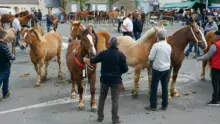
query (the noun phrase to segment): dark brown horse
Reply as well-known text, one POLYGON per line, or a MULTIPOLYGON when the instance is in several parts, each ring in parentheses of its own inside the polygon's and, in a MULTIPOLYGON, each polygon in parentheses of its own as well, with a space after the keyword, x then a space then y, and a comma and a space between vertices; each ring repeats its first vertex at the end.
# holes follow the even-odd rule
POLYGON ((176 10, 173 10, 169 11, 163 11, 163 17, 164 15, 163 20, 169 20, 172 25, 173 25, 174 18, 176 13, 176 10))
POLYGON ((172 81, 171 86, 170 93, 171 91, 171 96, 178 96, 178 92, 175 87, 176 81, 178 74, 179 70, 181 66, 185 56, 184 55, 184 50, 186 46, 187 46, 190 41, 198 45, 201 49, 205 49, 207 48, 207 44, 205 38, 201 32, 198 26, 194 24, 190 24, 189 26, 184 27, 177 31, 172 35, 168 37, 167 38, 167 42, 171 45, 172 49, 171 58, 171 71, 173 71, 172 81))
POLYGON ((89 83, 90 83, 91 103, 91 110, 93 111, 97 109, 97 107, 95 99, 95 93, 96 87, 95 89, 96 77, 96 65, 91 65, 90 69, 88 68, 87 67, 83 61, 83 58, 88 55, 88 56, 92 56, 96 55, 96 52, 94 44, 95 42, 94 37, 90 34, 88 30, 83 30, 81 33, 81 40, 75 40, 71 41, 68 47, 66 55, 66 63, 71 77, 72 83, 71 98, 74 99, 76 98, 75 81, 76 83, 78 88, 79 96, 79 104, 78 108, 80 109, 84 109, 83 96, 83 94, 84 90, 82 85, 82 81, 84 77, 83 74, 85 70, 86 74, 85 74, 88 78, 89 83))
MULTIPOLYGON (((213 31, 208 32, 205 37, 207 41, 208 47, 207 49, 203 51, 205 55, 207 52, 208 52, 212 44, 214 44, 216 41, 215 34, 214 36, 215 30, 211 30, 213 31)), ((208 63, 208 59, 207 61, 203 61, 202 64, 202 71, 201 76, 203 80, 206 80, 205 74, 205 70, 208 63)))

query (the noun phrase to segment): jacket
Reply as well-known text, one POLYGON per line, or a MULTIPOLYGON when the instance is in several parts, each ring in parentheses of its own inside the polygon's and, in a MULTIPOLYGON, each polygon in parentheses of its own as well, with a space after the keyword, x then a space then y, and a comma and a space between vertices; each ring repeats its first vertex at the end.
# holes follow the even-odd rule
POLYGON ((211 67, 216 69, 220 69, 220 40, 216 42, 215 43, 216 47, 216 51, 210 60, 210 65, 211 67))
POLYGON ((47 17, 46 19, 47 25, 48 26, 54 25, 53 24, 53 22, 50 15, 47 14, 46 18, 47 17))
POLYGON ((212 30, 218 30, 218 26, 217 26, 216 22, 213 21, 212 23, 209 22, 206 24, 205 31, 208 32, 212 30))
POLYGON ((10 63, 11 60, 15 60, 15 57, 11 55, 13 54, 10 53, 9 47, 8 49, 7 44, 1 41, 0 42, 0 73, 2 73, 10 69, 11 65, 11 61, 10 63))
POLYGON ((101 83, 110 84, 118 84, 122 83, 122 77, 121 79, 122 74, 127 72, 128 70, 128 66, 126 62, 126 58, 123 53, 118 50, 118 48, 111 48, 111 47, 107 50, 103 51, 96 56, 96 57, 91 59, 90 62, 91 64, 95 64, 101 62, 101 75, 100 79, 101 83))
POLYGON ((143 26, 142 22, 136 19, 133 21, 133 31, 135 34, 138 33, 142 33, 142 24, 143 26))
POLYGON ((42 21, 42 13, 40 12, 38 12, 38 20, 42 21))

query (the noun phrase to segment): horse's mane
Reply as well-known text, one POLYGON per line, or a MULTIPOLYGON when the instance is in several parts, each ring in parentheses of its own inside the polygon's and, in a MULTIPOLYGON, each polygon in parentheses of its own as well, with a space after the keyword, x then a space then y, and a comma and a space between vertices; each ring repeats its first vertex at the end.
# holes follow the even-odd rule
POLYGON ((36 29, 33 29, 34 34, 35 34, 39 41, 40 40, 42 42, 46 42, 46 41, 36 29))
POLYGON ((148 30, 147 31, 141 38, 137 40, 137 43, 142 43, 147 42, 148 38, 153 34, 155 33, 155 29, 153 28, 152 28, 148 30))

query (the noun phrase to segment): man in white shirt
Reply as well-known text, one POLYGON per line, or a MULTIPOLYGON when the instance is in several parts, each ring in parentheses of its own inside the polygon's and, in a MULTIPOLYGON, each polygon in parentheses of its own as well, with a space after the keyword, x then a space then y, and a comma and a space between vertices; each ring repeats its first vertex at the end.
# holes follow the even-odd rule
POLYGON ((20 23, 18 19, 18 13, 17 15, 16 13, 15 18, 13 21, 12 25, 14 29, 16 32, 16 46, 20 46, 19 42, 20 38, 20 35, 21 27, 20 23))
POLYGON ((123 36, 129 36, 134 37, 132 35, 133 29, 132 16, 132 14, 128 14, 127 18, 123 21, 123 22, 122 28, 123 36))
MULTIPOLYGON (((157 37, 157 43, 154 44, 151 50, 150 54, 148 58, 149 58, 151 65, 150 63, 151 68, 153 63, 152 75, 152 79, 150 95, 150 106, 148 107, 146 107, 146 109, 154 111, 156 111, 157 107, 157 93, 158 85, 159 81, 161 81, 162 91, 162 110, 166 110, 168 105, 168 77, 170 72, 171 60, 171 46, 167 43, 165 38, 166 38, 165 30, 162 30, 158 32, 157 37)), ((150 71, 149 73, 151 73, 150 71)))

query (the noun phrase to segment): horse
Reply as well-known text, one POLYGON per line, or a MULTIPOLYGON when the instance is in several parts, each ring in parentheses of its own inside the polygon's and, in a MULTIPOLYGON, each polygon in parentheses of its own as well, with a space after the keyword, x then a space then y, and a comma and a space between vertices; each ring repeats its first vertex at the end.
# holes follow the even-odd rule
POLYGON ((52 21, 54 22, 52 26, 52 27, 55 32, 58 27, 58 25, 60 21, 58 18, 58 15, 56 14, 52 14, 51 17, 52 21))
POLYGON ((19 20, 22 27, 26 26, 30 20, 31 19, 35 18, 34 17, 34 15, 33 14, 29 14, 21 17, 18 17, 18 21, 19 20))
POLYGON ((174 17, 176 13, 176 10, 172 10, 170 11, 163 11, 163 16, 166 16, 162 18, 164 19, 162 20, 169 20, 172 25, 173 25, 174 17))
POLYGON ((62 44, 62 39, 61 35, 56 32, 52 31, 42 36, 41 35, 36 29, 33 28, 27 29, 24 31, 24 36, 22 41, 21 42, 21 49, 24 49, 28 43, 30 47, 30 51, 29 55, 34 66, 35 70, 37 73, 37 81, 35 85, 35 87, 40 87, 40 83, 41 81, 45 81, 47 78, 47 72, 49 64, 50 61, 56 56, 57 56, 58 68, 58 79, 61 79, 62 77, 61 64, 62 44), (43 66, 45 63, 45 72, 43 76, 41 75, 43 66))
POLYGON ((38 20, 35 16, 34 19, 34 27, 41 35, 42 37, 44 34, 44 29, 38 24, 38 20))
POLYGON ((16 40, 16 31, 12 28, 8 28, 10 29, 5 30, 1 27, 0 26, 0 30, 7 32, 6 37, 6 41, 7 43, 11 43, 12 47, 11 50, 12 48, 11 53, 14 54, 15 54, 16 40))
MULTIPOLYGON (((206 50, 207 49, 207 45, 206 40, 204 36, 199 28, 196 24, 190 23, 190 24, 184 27, 177 31, 173 34, 172 35, 167 37, 166 40, 170 45, 172 49, 171 56, 171 65, 170 72, 174 71, 173 72, 171 85, 170 92, 170 96, 175 97, 179 96, 178 92, 175 87, 176 81, 176 80, 178 76, 179 69, 180 69, 185 56, 184 54, 184 50, 190 41, 197 45, 202 49, 206 50)), ((169 74, 169 80, 171 76, 169 74)))
MULTIPOLYGON (((140 39, 136 41, 130 37, 128 36, 121 36, 117 37, 118 41, 118 48, 126 57, 127 64, 131 67, 134 67, 134 81, 132 91, 132 96, 138 96, 139 81, 140 75, 142 69, 147 68, 149 72, 150 71, 150 67, 148 57, 150 53, 150 51, 152 47, 155 42, 157 36, 157 32, 162 29, 158 28, 160 27, 154 27, 150 29, 140 38, 140 39)), ((122 89, 124 89, 123 83, 122 85, 122 89)), ((149 79, 150 82, 150 77, 149 79)), ((150 74, 148 73, 148 75, 150 74)))
POLYGON ((1 17, 1 18, 0 22, 1 20, 1 26, 4 28, 5 23, 9 23, 11 28, 12 26, 12 22, 15 17, 13 16, 15 15, 9 14, 3 14, 1 17))
MULTIPOLYGON (((84 90, 82 84, 83 77, 84 73, 84 69, 87 68, 87 67, 83 61, 83 58, 87 55, 92 56, 96 55, 96 52, 94 44, 95 42, 94 38, 90 32, 86 29, 81 32, 81 40, 72 40, 69 45, 67 50, 66 57, 66 64, 71 76, 72 83, 71 98, 74 99, 76 98, 76 94, 74 81, 77 83, 79 95, 79 103, 78 108, 80 109, 84 109, 83 96, 83 92, 84 90)), ((91 65, 90 69, 88 69, 85 71, 88 78, 89 83, 90 83, 91 103, 91 110, 94 111, 98 108, 97 107, 95 99, 95 95, 96 71, 96 65, 91 65)))
MULTIPOLYGON (((215 34, 214 36, 215 30, 211 30, 213 31, 208 32, 205 37, 207 42, 208 48, 202 52, 204 52, 205 55, 207 52, 208 52, 212 44, 214 44, 216 41, 215 34)), ((206 80, 205 74, 205 70, 208 63, 208 59, 207 61, 203 61, 202 64, 202 70, 201 74, 202 80, 206 80)))
MULTIPOLYGON (((109 40, 111 36, 110 35, 110 34, 104 31, 103 31, 99 30, 101 31, 96 31, 96 32, 98 39, 97 43, 94 43, 97 45, 95 45, 97 49, 97 53, 99 53, 107 48, 109 48, 108 40, 109 40)), ((73 40, 78 40, 82 39, 81 36, 81 32, 86 28, 78 21, 72 21, 71 19, 70 24, 71 22, 70 35, 68 39, 69 43, 70 42, 73 40)))

